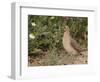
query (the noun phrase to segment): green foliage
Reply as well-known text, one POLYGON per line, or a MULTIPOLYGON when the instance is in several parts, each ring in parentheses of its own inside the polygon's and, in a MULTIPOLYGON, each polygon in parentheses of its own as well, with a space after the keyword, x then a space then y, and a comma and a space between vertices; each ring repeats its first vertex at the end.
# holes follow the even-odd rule
MULTIPOLYGON (((64 19, 64 17, 58 16, 41 16, 29 15, 28 18, 28 36, 29 34, 28 39, 28 52, 29 54, 34 53, 39 50, 40 51, 50 51, 51 56, 50 56, 52 59, 56 57, 52 57, 55 56, 59 53, 57 52, 64 47, 62 45, 62 41, 63 33, 64 25, 68 25, 70 28, 71 34, 76 40, 80 42, 80 44, 83 44, 84 43, 84 39, 81 37, 83 37, 83 33, 87 31, 87 27, 88 23, 87 25, 88 21, 87 23, 88 19, 85 17, 66 17, 69 19, 64 19), (54 55, 55 53, 56 55, 54 55)), ((54 62, 56 63, 55 59, 54 62)), ((53 62, 52 64, 54 64, 53 62)))

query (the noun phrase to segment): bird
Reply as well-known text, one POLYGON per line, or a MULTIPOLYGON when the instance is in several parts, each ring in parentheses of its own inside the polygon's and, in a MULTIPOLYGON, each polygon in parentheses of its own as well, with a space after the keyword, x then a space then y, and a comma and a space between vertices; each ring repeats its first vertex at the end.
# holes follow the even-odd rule
POLYGON ((80 47, 79 43, 73 38, 72 37, 70 34, 70 31, 69 26, 66 25, 64 28, 64 32, 62 42, 64 48, 67 53, 75 55, 78 54, 83 55, 82 52, 87 50, 85 47, 84 49, 80 47))

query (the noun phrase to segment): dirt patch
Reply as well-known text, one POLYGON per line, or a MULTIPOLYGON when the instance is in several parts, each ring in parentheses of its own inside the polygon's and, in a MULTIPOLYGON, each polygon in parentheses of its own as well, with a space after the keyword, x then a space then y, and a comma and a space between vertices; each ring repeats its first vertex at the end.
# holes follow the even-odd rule
POLYGON ((50 52, 45 52, 41 54, 38 55, 38 54, 34 56, 35 55, 29 55, 28 58, 28 66, 42 66, 57 65, 64 65, 79 64, 87 64, 88 62, 88 60, 87 51, 83 52, 83 55, 78 55, 80 54, 75 55, 69 54, 64 51, 60 51, 62 52, 59 52, 59 54, 54 56, 55 55, 47 54, 50 52))

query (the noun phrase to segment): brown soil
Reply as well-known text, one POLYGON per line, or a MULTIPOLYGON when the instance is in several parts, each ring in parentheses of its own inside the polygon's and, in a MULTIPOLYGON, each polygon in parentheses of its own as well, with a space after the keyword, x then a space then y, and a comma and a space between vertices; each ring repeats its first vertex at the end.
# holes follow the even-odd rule
POLYGON ((58 55, 56 56, 52 56, 49 54, 48 53, 50 52, 44 52, 40 54, 33 55, 29 55, 28 58, 28 66, 42 66, 57 65, 64 65, 79 64, 87 64, 88 62, 88 60, 87 51, 83 52, 83 55, 78 55, 80 54, 74 55, 69 54, 64 51, 60 51, 58 55))

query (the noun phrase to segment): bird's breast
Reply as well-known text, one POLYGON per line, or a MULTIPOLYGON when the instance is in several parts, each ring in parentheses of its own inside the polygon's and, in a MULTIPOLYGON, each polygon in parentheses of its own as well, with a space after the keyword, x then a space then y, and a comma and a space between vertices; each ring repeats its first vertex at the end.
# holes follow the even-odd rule
POLYGON ((69 53, 74 54, 76 54, 77 53, 73 47, 71 45, 71 41, 70 37, 71 39, 70 35, 69 35, 65 33, 63 37, 63 43, 62 41, 64 49, 69 53))

